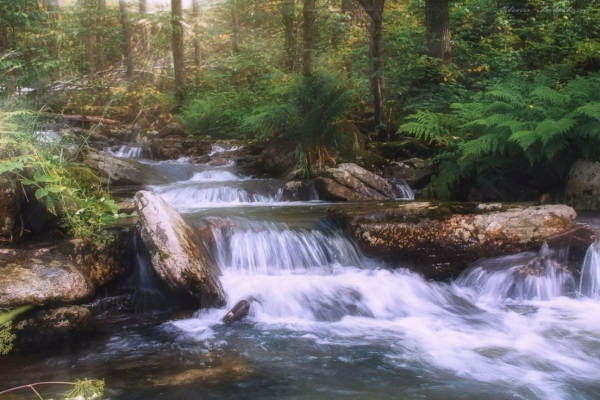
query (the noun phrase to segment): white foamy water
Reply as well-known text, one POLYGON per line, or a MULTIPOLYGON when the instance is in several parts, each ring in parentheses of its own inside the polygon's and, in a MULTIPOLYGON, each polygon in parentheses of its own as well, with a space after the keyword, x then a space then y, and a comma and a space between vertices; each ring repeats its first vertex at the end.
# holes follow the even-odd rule
POLYGON ((122 158, 143 158, 143 150, 141 146, 123 145, 116 151, 112 151, 111 149, 107 149, 108 153, 114 156, 122 158))
POLYGON ((242 149, 243 147, 244 146, 230 145, 213 145, 210 153, 209 154, 211 157, 219 153, 236 151, 242 149))
POLYGON ((190 181, 197 182, 216 182, 237 181, 244 180, 239 176, 229 171, 217 170, 208 170, 197 173, 190 179, 190 181))
POLYGON ((582 268, 579 289, 580 296, 596 299, 600 298, 600 242, 598 241, 588 248, 582 268))
MULTIPOLYGON (((428 282, 418 275, 401 268, 393 271, 368 265, 359 254, 343 259, 334 255, 354 250, 354 245, 333 230, 296 230, 281 224, 230 219, 215 228, 216 240, 215 257, 223 270, 222 281, 228 297, 228 308, 243 298, 252 300, 249 322, 256 328, 255 341, 266 343, 288 336, 300 341, 309 353, 322 346, 352 364, 352 353, 367 346, 384 358, 387 368, 414 369, 421 375, 449 376, 505 388, 506 398, 568 399, 591 398, 588 394, 600 378, 600 302, 588 299, 579 301, 574 294, 575 284, 571 275, 543 249, 538 253, 528 253, 480 261, 452 285, 428 282)), ((188 337, 211 345, 217 336, 222 343, 229 340, 215 333, 225 310, 202 311, 199 317, 172 323, 188 337)), ((277 354, 285 358, 286 350, 282 349, 277 354)))

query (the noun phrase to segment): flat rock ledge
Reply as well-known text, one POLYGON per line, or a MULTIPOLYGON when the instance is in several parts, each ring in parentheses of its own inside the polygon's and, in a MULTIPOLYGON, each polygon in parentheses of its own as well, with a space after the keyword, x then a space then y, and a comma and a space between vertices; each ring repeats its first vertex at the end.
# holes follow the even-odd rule
MULTIPOLYGON (((330 215, 342 225, 366 255, 373 256, 405 259, 409 268, 423 274, 426 278, 440 280, 454 278, 471 262, 482 257, 492 257, 530 250, 537 250, 545 240, 572 227, 576 214, 573 208, 564 205, 520 206, 505 204, 447 203, 414 202, 404 203, 385 201, 339 206, 330 210, 330 215)), ((594 241, 595 237, 592 231, 587 240, 594 241)))
POLYGON ((138 210, 141 225, 140 230, 141 237, 150 254, 151 262, 154 270, 171 291, 181 297, 200 302, 200 307, 217 307, 225 305, 226 299, 219 277, 220 271, 218 267, 211 259, 193 231, 183 220, 178 212, 159 195, 148 191, 140 191, 135 196, 135 203, 138 210))

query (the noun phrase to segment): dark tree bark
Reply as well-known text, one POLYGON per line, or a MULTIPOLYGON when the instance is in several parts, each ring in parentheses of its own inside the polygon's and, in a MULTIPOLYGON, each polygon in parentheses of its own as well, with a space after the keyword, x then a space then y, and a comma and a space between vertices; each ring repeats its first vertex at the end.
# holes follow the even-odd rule
POLYGON ((380 125, 383 119, 384 107, 384 100, 383 89, 384 85, 383 74, 383 16, 384 0, 358 0, 371 20, 369 28, 370 32, 370 45, 369 49, 370 63, 370 87, 373 98, 374 110, 374 122, 376 126, 380 125))
POLYGON ((139 13, 142 15, 146 15, 148 12, 147 4, 147 0, 139 0, 139 4, 138 2, 139 8, 139 13))
POLYGON ((128 17, 125 0, 119 0, 119 10, 120 8, 122 26, 124 39, 124 52, 126 71, 126 79, 132 81, 134 76, 133 51, 131 32, 128 17))
POLYGON ((309 76, 313 73, 314 69, 313 61, 315 49, 316 35, 315 23, 317 11, 316 8, 316 0, 304 0, 303 12, 304 34, 303 68, 303 72, 304 76, 309 76))
POLYGON ((193 21, 194 45, 194 64, 196 71, 196 83, 200 83, 202 79, 202 56, 201 52, 200 27, 200 7, 199 0, 192 0, 193 21))
POLYGON ((181 103, 185 99, 186 87, 185 65, 183 39, 184 33, 182 21, 183 17, 182 6, 182 0, 172 0, 171 5, 172 17, 171 15, 172 31, 172 48, 174 71, 176 100, 181 103))
POLYGON ((285 37, 284 47, 285 53, 285 59, 284 63, 288 71, 293 72, 296 70, 296 39, 294 27, 295 17, 295 0, 282 0, 282 15, 285 37))
POLYGON ((426 34, 427 40, 428 56, 435 58, 441 59, 443 63, 449 63, 452 61, 450 24, 449 7, 448 0, 426 0, 426 34))
POLYGON ((96 46, 97 66, 100 71, 104 70, 106 67, 106 62, 104 52, 104 45, 103 41, 104 37, 103 35, 104 23, 106 15, 106 0, 98 0, 98 8, 96 34, 96 46))

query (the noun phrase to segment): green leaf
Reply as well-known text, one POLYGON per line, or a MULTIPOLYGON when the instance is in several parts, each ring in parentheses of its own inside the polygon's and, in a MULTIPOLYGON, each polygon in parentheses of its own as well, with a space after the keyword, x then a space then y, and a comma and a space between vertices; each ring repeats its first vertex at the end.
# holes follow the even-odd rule
POLYGON ((35 193, 35 197, 38 199, 42 199, 43 197, 47 196, 49 192, 45 189, 43 188, 39 188, 41 189, 37 189, 35 193))
POLYGON ((62 179, 59 177, 54 177, 46 174, 42 175, 35 174, 34 178, 37 182, 46 183, 54 183, 59 181, 62 179))
POLYGON ((49 196, 46 196, 45 199, 45 203, 47 211, 56 216, 57 215, 53 199, 49 196))

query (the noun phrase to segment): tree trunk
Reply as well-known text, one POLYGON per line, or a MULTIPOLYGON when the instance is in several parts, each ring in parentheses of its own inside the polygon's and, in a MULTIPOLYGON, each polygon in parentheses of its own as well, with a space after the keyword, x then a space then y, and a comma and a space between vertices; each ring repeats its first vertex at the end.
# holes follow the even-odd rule
POLYGON ((284 48, 285 52, 285 57, 284 64, 289 72, 294 72, 296 69, 296 38, 294 30, 295 12, 295 0, 282 0, 282 14, 285 36, 284 48))
POLYGON ((95 66, 94 47, 93 43, 94 35, 91 33, 84 33, 83 36, 84 48, 87 65, 88 74, 93 75, 95 72, 95 66))
POLYGON ((384 102, 383 87, 384 85, 383 74, 383 14, 384 0, 358 0, 365 10, 371 19, 370 28, 370 46, 369 50, 370 62, 370 87, 373 98, 374 110, 374 122, 375 126, 381 125, 383 119, 384 107, 384 102))
POLYGON ((119 10, 120 8, 122 26, 124 39, 124 52, 126 71, 126 79, 132 81, 134 76, 133 54, 133 50, 131 32, 129 24, 125 0, 119 0, 119 10))
POLYGON ((196 83, 199 84, 202 79, 202 63, 201 44, 200 33, 201 35, 200 24, 200 7, 199 0, 192 0, 193 17, 194 49, 194 64, 196 71, 196 83))
POLYGON ((172 17, 171 15, 172 29, 172 49, 174 70, 175 86, 175 95, 176 99, 180 104, 185 99, 186 85, 185 65, 184 54, 184 48, 183 41, 184 33, 182 21, 183 20, 182 5, 182 0, 172 0, 171 5, 172 17))
POLYGON ((232 27, 233 25, 231 40, 232 38, 232 51, 235 53, 239 53, 239 43, 240 39, 239 30, 239 21, 237 9, 237 2, 234 0, 231 3, 231 7, 232 27))
POLYGON ((103 71, 106 67, 106 62, 104 54, 103 36, 103 32, 106 13, 106 0, 98 0, 98 7, 97 22, 96 31, 97 29, 96 38, 96 46, 97 64, 98 70, 103 71))
POLYGON ((435 58, 441 59, 443 63, 449 63, 452 61, 450 24, 448 0, 426 0, 426 36, 427 40, 428 56, 435 58))
POLYGON ((304 76, 309 76, 313 73, 314 69, 313 61, 315 49, 316 35, 315 25, 317 9, 316 8, 316 0, 304 0, 303 12, 304 32, 303 70, 304 76))
POLYGON ((140 45, 142 53, 146 53, 150 51, 150 45, 151 27, 149 21, 145 20, 148 13, 147 0, 139 0, 139 12, 142 17, 144 21, 141 27, 141 32, 140 45))

